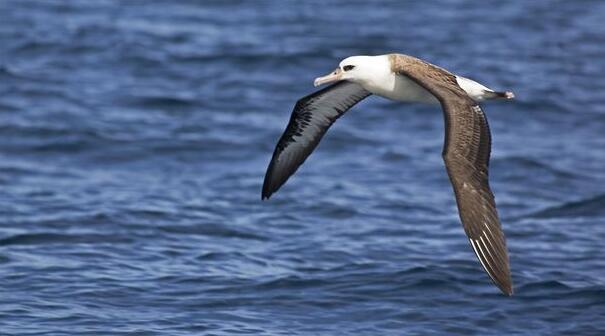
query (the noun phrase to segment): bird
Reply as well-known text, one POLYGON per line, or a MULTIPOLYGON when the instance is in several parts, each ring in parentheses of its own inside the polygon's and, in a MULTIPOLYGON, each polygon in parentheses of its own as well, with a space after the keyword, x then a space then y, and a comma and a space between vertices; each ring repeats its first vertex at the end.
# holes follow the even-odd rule
POLYGON ((495 91, 473 80, 454 74, 443 68, 413 56, 395 53, 375 56, 353 56, 343 59, 337 68, 327 75, 315 79, 314 86, 330 85, 298 100, 294 108, 287 126, 276 146, 266 172, 262 189, 261 200, 269 199, 297 170, 316 147, 331 125, 352 107, 370 95, 375 95, 396 101, 440 104, 444 115, 445 134, 442 156, 454 193, 462 226, 480 263, 495 285, 506 295, 512 296, 513 288, 508 253, 496 206, 495 199, 489 185, 488 172, 491 148, 491 134, 487 119, 479 103, 495 99, 511 99, 516 96, 510 91, 495 91))

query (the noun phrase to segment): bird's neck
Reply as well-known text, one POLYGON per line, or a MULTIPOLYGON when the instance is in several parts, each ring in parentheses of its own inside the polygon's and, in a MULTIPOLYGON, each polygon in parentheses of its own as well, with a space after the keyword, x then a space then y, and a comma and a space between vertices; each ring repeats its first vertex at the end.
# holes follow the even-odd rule
POLYGON ((387 95, 394 90, 396 82, 396 76, 391 70, 390 61, 387 55, 381 55, 379 56, 372 56, 370 61, 364 67, 364 72, 358 75, 357 82, 370 92, 377 95, 383 96, 387 95))

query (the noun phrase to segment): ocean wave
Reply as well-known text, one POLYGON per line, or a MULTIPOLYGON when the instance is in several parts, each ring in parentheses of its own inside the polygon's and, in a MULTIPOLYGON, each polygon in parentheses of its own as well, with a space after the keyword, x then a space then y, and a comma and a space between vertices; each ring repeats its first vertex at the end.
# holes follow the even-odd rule
POLYGON ((42 232, 38 233, 34 233, 18 234, 0 239, 0 246, 19 245, 36 245, 59 244, 101 244, 105 243, 112 244, 124 244, 132 242, 130 238, 113 235, 95 234, 90 233, 82 234, 66 234, 46 232, 42 232))
POLYGON ((605 194, 601 194, 588 198, 576 201, 565 202, 555 206, 540 210, 525 216, 525 217, 536 218, 557 218, 580 217, 601 217, 605 216, 605 194))
POLYGON ((371 335, 534 334, 603 335, 604 291, 603 225, 605 216, 602 89, 605 75, 599 55, 605 54, 600 22, 605 10, 603 1, 532 2, 392 1, 357 2, 345 1, 156 1, 151 3, 110 0, 36 1, 0 1, 0 273, 0 334, 47 334, 67 330, 72 334, 159 334, 371 335), (413 54, 499 90, 512 89, 519 99, 485 104, 494 138, 490 177, 507 237, 516 295, 503 296, 482 269, 460 225, 451 188, 439 154, 443 141, 443 117, 438 106, 404 105, 374 97, 363 101, 331 128, 313 155, 270 201, 260 201, 263 178, 270 156, 297 100, 315 91, 312 78, 327 73, 346 56, 390 52, 413 54))
POLYGON ((190 235, 213 236, 227 238, 248 239, 262 241, 266 241, 269 239, 262 235, 241 230, 226 227, 225 225, 213 224, 190 225, 182 225, 160 226, 159 230, 169 234, 183 234, 190 235))

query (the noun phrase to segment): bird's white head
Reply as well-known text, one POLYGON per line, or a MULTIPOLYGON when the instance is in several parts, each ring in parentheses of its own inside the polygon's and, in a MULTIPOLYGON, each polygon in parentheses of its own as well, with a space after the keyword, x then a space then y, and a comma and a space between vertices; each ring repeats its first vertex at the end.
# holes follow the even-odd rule
POLYGON ((346 80, 358 83, 367 88, 375 85, 380 82, 383 82, 386 78, 392 74, 390 66, 390 62, 387 55, 382 55, 378 56, 355 56, 349 57, 340 62, 339 67, 329 74, 325 76, 316 78, 314 82, 315 86, 342 80, 346 80))

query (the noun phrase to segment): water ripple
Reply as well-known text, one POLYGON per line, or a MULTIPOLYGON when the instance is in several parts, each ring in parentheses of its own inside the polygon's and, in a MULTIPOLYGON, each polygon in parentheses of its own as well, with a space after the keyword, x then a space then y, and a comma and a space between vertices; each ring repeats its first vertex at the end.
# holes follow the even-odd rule
POLYGON ((463 1, 373 2, 178 1, 128 2, 114 0, 33 1, 0 1, 0 219, 0 333, 11 335, 73 334, 210 335, 256 334, 269 335, 536 335, 605 335, 605 260, 603 242, 605 235, 605 177, 603 91, 605 87, 603 1, 467 2, 463 1), (493 136, 490 177, 509 246, 516 295, 501 296, 473 255, 458 218, 455 201, 440 155, 443 139, 443 115, 437 106, 406 105, 371 97, 357 105, 333 126, 311 157, 270 201, 259 200, 264 170, 296 100, 313 91, 313 78, 334 68, 340 59, 353 54, 381 54, 394 51, 416 55, 500 90, 515 90, 517 101, 485 104, 493 136))

